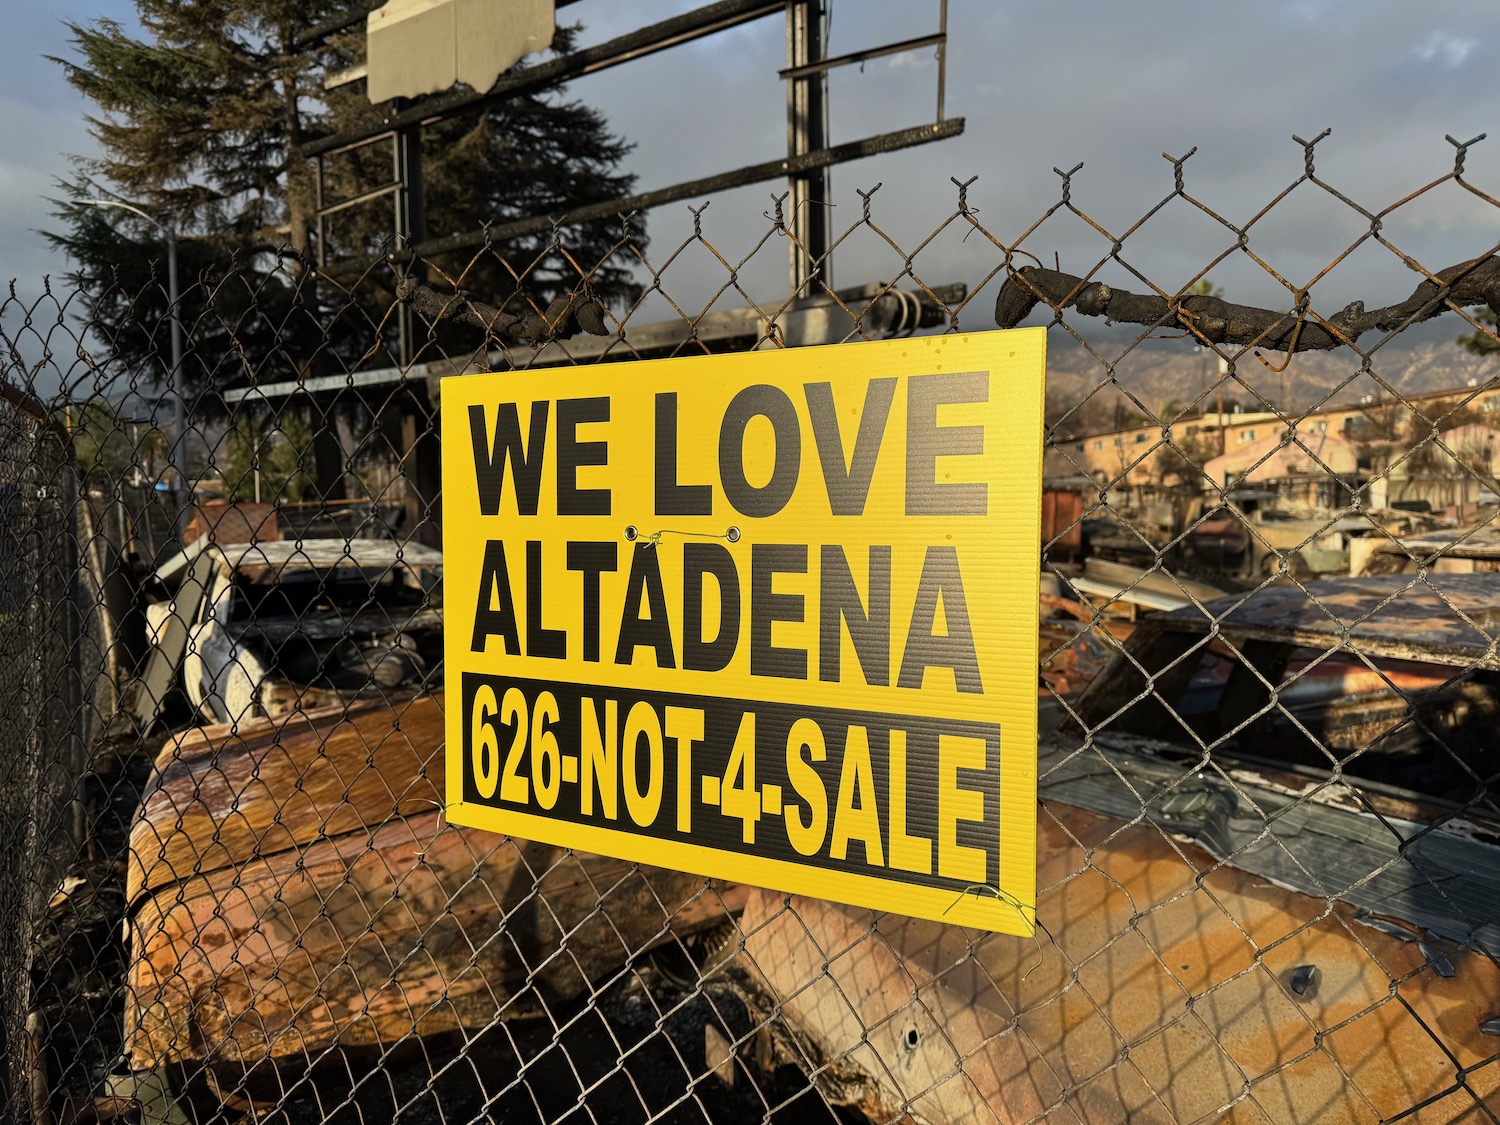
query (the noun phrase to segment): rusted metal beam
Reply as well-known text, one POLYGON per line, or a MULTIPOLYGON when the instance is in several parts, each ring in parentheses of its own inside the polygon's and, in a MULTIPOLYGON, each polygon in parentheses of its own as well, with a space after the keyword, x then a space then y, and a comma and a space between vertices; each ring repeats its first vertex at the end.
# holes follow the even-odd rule
POLYGON ((1454 307, 1488 304, 1492 310, 1500 306, 1500 255, 1491 254, 1450 266, 1423 279, 1403 302, 1370 310, 1359 300, 1327 318, 1319 316, 1307 305, 1283 311, 1235 304, 1214 296, 1182 294, 1169 298, 1158 294, 1137 294, 1056 270, 1028 265, 1012 272, 997 297, 994 320, 1001 329, 1019 325, 1040 302, 1049 305, 1059 314, 1068 307, 1088 316, 1191 334, 1199 343, 1257 347, 1285 352, 1328 350, 1353 343, 1366 331, 1396 332, 1438 316, 1454 307))
POLYGON ((784 0, 723 0, 607 41, 533 66, 518 68, 485 92, 454 93, 422 100, 410 108, 390 114, 380 124, 316 139, 302 146, 301 155, 308 159, 354 142, 382 135, 403 127, 439 120, 464 112, 478 110, 505 99, 549 87, 727 29, 784 10, 784 0))
MULTIPOLYGON (((953 137, 964 132, 965 118, 957 117, 941 122, 879 135, 817 151, 795 159, 782 158, 649 192, 580 207, 555 217, 542 216, 423 242, 408 252, 388 254, 387 260, 402 262, 418 258, 428 258, 522 236, 544 232, 558 226, 622 216, 674 202, 780 178, 803 169, 821 167, 953 137)), ((361 258, 339 263, 323 271, 335 277, 361 273, 370 267, 371 260, 361 258)))
POLYGON ((835 68, 930 46, 937 46, 946 43, 946 33, 935 34, 913 38, 802 65, 786 68, 778 72, 778 76, 783 79, 799 78, 824 72, 835 68))

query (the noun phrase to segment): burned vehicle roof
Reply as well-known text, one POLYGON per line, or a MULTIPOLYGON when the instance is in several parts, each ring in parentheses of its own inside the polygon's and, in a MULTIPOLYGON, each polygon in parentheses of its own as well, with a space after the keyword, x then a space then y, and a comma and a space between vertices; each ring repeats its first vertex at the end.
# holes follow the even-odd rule
POLYGON ((1213 1120, 1458 1123, 1500 1103, 1500 732, 1500 688, 1494 638, 1500 574, 1386 578, 1274 586, 1142 618, 1105 670, 1070 705, 1072 720, 1039 744, 1036 943, 767 891, 752 892, 741 922, 745 953, 792 1027, 875 1120, 909 1118, 952 1125, 983 1121, 1173 1122, 1213 1120))
POLYGON ((1078 700, 1077 727, 1088 732, 1091 752, 1044 751, 1041 791, 1109 816, 1144 817, 1195 840, 1217 857, 1305 893, 1333 897, 1500 956, 1500 686, 1495 633, 1500 624, 1500 574, 1367 577, 1269 588, 1152 617, 1078 700))
POLYGON ((1160 628, 1198 631, 1221 630, 1245 637, 1291 641, 1295 644, 1352 648, 1370 656, 1417 659, 1500 670, 1496 636, 1500 633, 1500 579, 1493 575, 1393 575, 1267 586, 1247 595, 1235 595, 1157 615, 1153 620, 1160 628))
POLYGON ((1279 776, 1265 769, 1191 769, 1155 754, 1149 745, 1106 739, 1086 756, 1058 744, 1044 748, 1039 764, 1041 796, 1129 822, 1144 820, 1195 842, 1217 860, 1303 894, 1347 902, 1365 918, 1388 919, 1387 931, 1405 941, 1418 941, 1424 931, 1500 958, 1500 838, 1486 826, 1458 816, 1440 823, 1440 832, 1417 818, 1423 814, 1414 808, 1411 820, 1374 809, 1360 799, 1356 783, 1279 776))
MULTIPOLYGON (((365 694, 433 688, 441 677, 441 552, 421 544, 378 539, 308 539, 218 543, 205 535, 156 571, 156 583, 171 596, 154 609, 160 621, 155 655, 158 665, 180 665, 183 688, 190 703, 210 721, 223 722, 332 704, 365 694)), ((160 681, 149 688, 156 700, 165 689, 160 681)))
POLYGON ((720 922, 744 897, 728 884, 445 823, 442 775, 444 695, 440 692, 398 702, 383 698, 188 731, 162 746, 131 827, 127 888, 130 959, 124 1023, 126 1058, 137 1071, 193 1059, 244 1079, 247 1067, 263 1060, 299 1062, 332 1048, 377 1051, 408 1036, 475 1034, 502 1021, 550 1018, 548 1006, 591 995, 591 986, 651 949, 720 922))
POLYGON ((204 544, 205 548, 213 550, 231 570, 250 571, 263 570, 272 575, 301 570, 326 570, 342 567, 382 568, 399 567, 440 567, 443 563, 443 551, 418 543, 406 543, 388 538, 297 538, 293 540, 278 539, 253 543, 222 543, 204 544))

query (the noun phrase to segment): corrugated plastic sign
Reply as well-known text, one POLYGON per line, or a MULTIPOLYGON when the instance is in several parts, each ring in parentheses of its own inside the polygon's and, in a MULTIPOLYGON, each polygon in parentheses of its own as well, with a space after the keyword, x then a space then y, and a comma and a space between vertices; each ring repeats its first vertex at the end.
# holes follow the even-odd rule
POLYGON ((1038 581, 1045 330, 1025 330, 444 379, 442 394, 449 821, 708 876, 1003 932, 1029 934, 1034 926, 1038 581))

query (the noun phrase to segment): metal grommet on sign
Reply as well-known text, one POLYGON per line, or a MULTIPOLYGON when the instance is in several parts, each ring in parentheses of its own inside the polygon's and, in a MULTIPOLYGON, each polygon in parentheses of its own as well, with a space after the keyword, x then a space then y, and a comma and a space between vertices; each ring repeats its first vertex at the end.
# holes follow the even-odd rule
POLYGON ((741 537, 741 531, 736 527, 730 526, 725 534, 727 541, 731 543, 735 543, 739 541, 741 537))
POLYGON ((629 525, 625 528, 624 537, 628 542, 634 542, 638 537, 639 533, 637 529, 634 525, 629 525))

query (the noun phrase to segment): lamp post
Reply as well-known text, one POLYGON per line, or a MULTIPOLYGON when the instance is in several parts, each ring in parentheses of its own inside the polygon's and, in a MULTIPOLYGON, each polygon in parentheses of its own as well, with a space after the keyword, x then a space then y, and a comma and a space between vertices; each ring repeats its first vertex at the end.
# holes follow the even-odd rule
POLYGON ((138 207, 127 202, 101 199, 78 200, 81 205, 127 210, 141 218, 164 234, 167 253, 171 364, 169 382, 172 399, 175 430, 174 438, 167 451, 168 469, 173 472, 179 524, 187 507, 185 454, 186 450, 186 430, 185 407, 182 383, 182 331, 178 305, 179 293, 176 231, 172 226, 154 218, 138 207))

